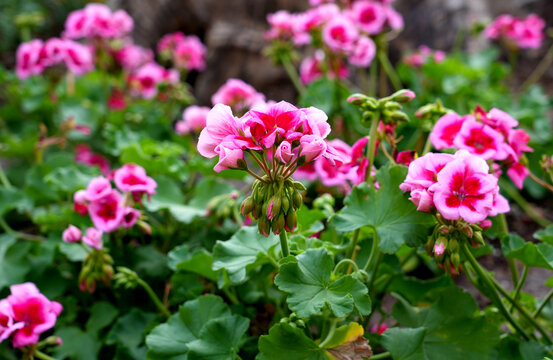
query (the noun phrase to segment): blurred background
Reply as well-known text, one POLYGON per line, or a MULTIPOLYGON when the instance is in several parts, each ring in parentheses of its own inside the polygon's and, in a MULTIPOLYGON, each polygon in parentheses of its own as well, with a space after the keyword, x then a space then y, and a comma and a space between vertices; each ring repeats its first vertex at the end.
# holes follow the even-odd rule
MULTIPOLYGON (((296 95, 295 90, 282 67, 273 66, 271 59, 262 54, 267 44, 262 34, 268 29, 266 15, 284 9, 294 12, 308 9, 308 0, 113 0, 103 2, 113 8, 125 9, 135 19, 134 39, 137 44, 152 48, 164 34, 177 31, 198 35, 208 48, 207 71, 193 75, 189 80, 194 86, 196 99, 200 105, 208 105, 211 95, 230 77, 242 78, 271 99, 293 100, 296 95)), ((394 6, 405 18, 405 29, 391 42, 390 54, 392 62, 398 61, 401 53, 424 45, 449 52, 455 49, 465 49, 472 53, 488 46, 488 40, 481 36, 469 37, 466 28, 477 27, 478 23, 485 24, 500 14, 507 13, 517 16, 535 13, 543 17, 549 26, 553 23, 553 0, 396 0, 394 6)), ((0 62, 9 68, 13 68, 15 51, 22 38, 28 35, 21 32, 30 30, 32 37, 40 36, 45 39, 59 34, 63 29, 64 20, 69 12, 83 7, 88 1, 78 0, 0 0, 0 62)), ((525 51, 520 54, 517 75, 517 79, 525 79, 543 56, 552 43, 548 37, 539 50, 525 51)), ((549 94, 553 88, 553 68, 541 79, 549 94)))

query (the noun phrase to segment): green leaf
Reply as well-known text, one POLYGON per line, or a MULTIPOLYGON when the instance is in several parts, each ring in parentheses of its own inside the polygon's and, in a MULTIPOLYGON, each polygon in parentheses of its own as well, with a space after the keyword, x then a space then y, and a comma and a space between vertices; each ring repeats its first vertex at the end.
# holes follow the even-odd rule
POLYGON ((344 317, 351 313, 355 307, 362 316, 370 313, 371 302, 365 285, 350 275, 343 276, 335 281, 331 281, 331 273, 334 267, 334 261, 326 249, 310 249, 297 256, 297 261, 291 262, 281 265, 280 272, 275 279, 275 283, 280 290, 289 293, 287 301, 291 310, 296 312, 299 317, 308 317, 321 311, 325 304, 329 306, 336 317, 344 317))
POLYGON ((193 206, 198 208, 205 209, 210 200, 214 197, 232 192, 232 191, 236 189, 227 183, 210 178, 200 180, 194 188, 194 195, 190 202, 190 206, 193 206))
POLYGON ((114 325, 110 330, 107 337, 106 344, 110 345, 117 344, 132 350, 139 346, 142 342, 144 337, 144 330, 151 321, 155 318, 155 314, 145 312, 136 308, 132 308, 128 313, 118 319, 114 325))
POLYGON ((259 354, 255 360, 280 360, 284 359, 289 360, 333 360, 333 358, 323 349, 318 346, 312 339, 308 338, 302 330, 286 323, 279 323, 270 328, 268 335, 261 336, 259 340, 259 354))
POLYGON ((553 225, 549 225, 544 229, 542 229, 536 232, 533 236, 537 239, 548 244, 553 245, 553 225))
POLYGON ((67 257, 70 261, 75 262, 80 262, 84 261, 87 255, 87 252, 80 243, 75 243, 59 242, 58 247, 59 251, 67 257))
POLYGON ((507 257, 517 259, 527 266, 531 266, 545 268, 553 271, 553 246, 547 243, 542 243, 536 244, 528 242, 516 234, 510 234, 505 236, 501 240, 502 253, 507 257))
POLYGON ((145 203, 145 208, 153 213, 162 209, 167 209, 173 216, 177 220, 184 223, 189 223, 196 217, 205 215, 205 208, 200 208, 184 204, 185 202, 184 197, 179 187, 175 181, 167 177, 156 177, 156 181, 158 185, 155 195, 151 197, 151 201, 145 203))
POLYGON ((494 354, 490 358, 490 360, 533 360, 537 359, 541 360, 546 358, 546 356, 551 355, 546 346, 534 341, 524 342, 512 335, 510 335, 502 339, 494 354))
POLYGON ((28 259, 28 253, 31 245, 27 242, 17 242, 17 240, 8 234, 2 234, 0 237, 0 290, 7 286, 14 284, 23 282, 27 274, 31 269, 28 259))
POLYGON ((346 205, 339 214, 335 216, 333 222, 339 231, 347 232, 355 230, 364 226, 371 226, 379 236, 379 248, 386 253, 393 253, 399 249, 403 243, 415 248, 426 240, 429 228, 435 221, 430 214, 418 211, 415 206, 399 188, 406 176, 407 168, 403 166, 387 166, 380 169, 376 176, 381 188, 377 191, 372 187, 368 188, 366 184, 355 187, 345 200, 346 205))
POLYGON ((26 210, 30 210, 32 208, 33 204, 32 200, 28 197, 27 197, 23 191, 15 188, 8 188, 1 186, 0 189, 0 217, 6 213, 11 210, 16 209, 20 211, 26 210))
POLYGON ((212 281, 217 281, 218 275, 217 271, 212 270, 213 256, 204 249, 198 248, 191 252, 186 244, 175 248, 168 254, 168 264, 171 269, 175 271, 186 271, 195 273, 204 277, 212 281))
POLYGON ((100 346, 96 337, 88 333, 83 332, 82 330, 76 327, 67 327, 56 330, 55 335, 61 338, 63 342, 61 345, 54 348, 54 354, 61 359, 82 360, 97 360, 100 346))
POLYGON ((278 236, 272 235, 266 237, 260 234, 256 227, 243 227, 237 232, 227 241, 218 241, 214 247, 213 252, 213 270, 225 269, 232 284, 236 284, 242 282, 246 279, 247 272, 254 268, 270 262, 272 257, 272 250, 279 242, 278 236))
POLYGON ((249 320, 241 316, 235 315, 213 319, 206 323, 200 334, 200 339, 189 343, 189 351, 188 360, 202 360, 206 359, 213 360, 233 360, 239 349, 243 339, 243 336, 246 332, 249 326, 249 320))
POLYGON ((471 295, 456 287, 451 287, 435 292, 434 296, 436 300, 431 307, 416 308, 412 306, 405 300, 397 295, 399 301, 394 305, 392 313, 401 325, 409 328, 396 328, 387 330, 383 335, 382 344, 392 355, 394 360, 439 360, 443 359, 460 360, 468 359, 475 360, 487 360, 490 354, 499 341, 499 330, 491 326, 484 316, 475 316, 478 307, 471 295))
POLYGON ((96 333, 112 323, 118 315, 118 309, 113 305, 105 301, 100 301, 94 303, 90 309, 90 315, 88 320, 86 324, 86 328, 87 332, 92 333, 96 333))
POLYGON ((212 355, 219 356, 213 358, 220 359, 220 354, 229 354, 237 350, 240 341, 248 326, 248 320, 239 316, 232 315, 228 307, 221 298, 214 295, 206 295, 187 302, 180 307, 178 313, 171 316, 167 322, 153 329, 146 339, 146 343, 148 348, 147 359, 154 360, 160 359, 167 360, 186 360, 195 357, 197 359, 208 358, 212 355))

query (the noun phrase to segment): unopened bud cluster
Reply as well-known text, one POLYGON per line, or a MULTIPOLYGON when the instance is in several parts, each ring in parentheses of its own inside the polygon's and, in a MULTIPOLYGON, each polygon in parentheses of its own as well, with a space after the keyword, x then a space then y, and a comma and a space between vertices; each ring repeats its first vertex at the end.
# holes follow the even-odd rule
MULTIPOLYGON (((470 224, 460 220, 453 222, 441 219, 426 243, 426 250, 429 255, 435 257, 437 264, 449 273, 457 274, 462 268, 460 253, 461 248, 465 242, 469 242, 473 246, 485 245, 482 234, 482 227, 476 224, 470 224)), ((438 215, 439 219, 442 216, 438 215)))
POLYGON ((83 265, 79 276, 80 290, 92 293, 96 290, 96 281, 102 281, 108 286, 114 273, 113 266, 113 260, 106 249, 103 249, 90 252, 83 263, 83 265))
POLYGON ((415 112, 415 116, 420 119, 425 119, 422 123, 423 130, 430 132, 433 128, 436 122, 444 115, 448 113, 452 113, 454 111, 443 106, 442 102, 439 99, 434 103, 427 104, 421 107, 415 112))
POLYGON ((382 121, 385 124, 396 124, 399 122, 405 122, 409 120, 408 116, 402 111, 402 106, 401 104, 409 102, 415 98, 415 93, 410 90, 404 89, 396 92, 390 96, 378 99, 361 94, 355 94, 349 97, 347 101, 364 111, 363 112, 363 120, 369 122, 375 117, 382 121))
MULTIPOLYGON (((288 178, 286 179, 278 179, 271 181, 263 181, 257 180, 254 182, 252 195, 244 200, 241 211, 244 216, 251 214, 258 222, 259 231, 265 236, 269 235, 271 231, 278 236, 283 230, 289 232, 293 232, 297 224, 297 218, 296 211, 301 205, 303 201, 300 191, 306 190, 300 182, 288 178)), ((267 176, 262 180, 268 180, 267 176)))
POLYGON ((208 216, 212 216, 217 219, 223 220, 232 217, 237 210, 239 205, 238 200, 239 193, 235 191, 230 192, 230 193, 217 196, 211 199, 208 203, 206 207, 206 211, 208 216))

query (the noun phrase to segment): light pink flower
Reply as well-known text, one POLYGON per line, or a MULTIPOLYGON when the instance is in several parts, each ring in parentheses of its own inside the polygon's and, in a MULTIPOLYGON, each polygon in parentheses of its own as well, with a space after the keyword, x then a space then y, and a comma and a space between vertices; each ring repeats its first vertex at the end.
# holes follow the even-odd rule
MULTIPOLYGON (((325 58, 324 51, 318 49, 313 56, 306 57, 302 62, 300 66, 300 77, 301 81, 305 84, 309 84, 314 81, 323 77, 324 74, 322 66, 325 58)), ((349 74, 347 67, 341 62, 339 62, 338 75, 340 79, 346 78, 349 74)), ((334 69, 328 69, 328 75, 330 79, 335 78, 336 74, 334 69)))
POLYGON ((496 177, 488 173, 489 168, 484 159, 478 156, 471 155, 465 151, 461 150, 455 154, 455 159, 447 164, 437 175, 437 182, 429 189, 434 192, 433 202, 436 208, 445 219, 452 220, 456 220, 462 218, 469 223, 477 223, 484 220, 489 214, 493 207, 495 198, 498 190, 497 181, 496 177))
POLYGON ((202 43, 198 37, 192 35, 187 37, 181 41, 177 42, 173 58, 175 66, 180 69, 184 69, 188 71, 194 70, 203 71, 205 67, 206 47, 202 43))
POLYGON ((232 142, 223 142, 216 147, 215 151, 219 157, 219 160, 214 169, 215 172, 220 172, 229 168, 239 168, 238 163, 239 160, 243 160, 243 151, 239 148, 232 142))
POLYGON ((214 94, 211 99, 213 105, 222 104, 230 106, 235 112, 241 112, 252 107, 257 104, 264 103, 266 98, 263 94, 259 93, 250 85, 239 79, 230 78, 214 94))
POLYGON ((474 154, 478 155, 484 159, 490 159, 503 160, 508 156, 502 145, 504 142, 504 136, 487 125, 477 122, 472 116, 464 121, 458 134, 454 140, 454 145, 459 149, 465 149, 474 154))
POLYGON ((265 33, 265 38, 268 39, 284 39, 282 40, 290 39, 294 36, 294 32, 296 21, 296 16, 285 10, 280 10, 276 12, 267 15, 267 21, 271 27, 271 29, 265 33))
POLYGON ((19 78, 23 79, 30 77, 28 76, 40 74, 44 69, 43 65, 40 61, 40 57, 41 51, 43 47, 43 41, 34 39, 34 40, 20 44, 17 50, 16 57, 16 73, 19 78))
MULTIPOLYGON (((13 346, 17 348, 35 344, 39 341, 40 334, 52 328, 55 324, 58 316, 64 308, 57 302, 51 301, 43 295, 33 283, 24 283, 10 286, 11 294, 5 299, 11 306, 13 317, 13 324, 20 324, 13 334, 13 346)), ((2 307, 6 307, 5 303, 2 307)))
POLYGON ((381 33, 387 18, 387 15, 382 5, 376 2, 363 0, 354 2, 350 15, 352 18, 362 31, 370 35, 381 33))
POLYGON ((92 201, 88 206, 88 213, 95 227, 102 232, 110 232, 114 231, 120 227, 125 211, 122 197, 114 188, 109 194, 96 201, 92 201))
POLYGON ((86 189, 85 196, 86 201, 92 202, 94 201, 98 201, 107 196, 112 192, 111 182, 106 178, 102 176, 91 179, 86 189))
POLYGON ((316 160, 325 154, 327 149, 327 145, 325 141, 321 137, 314 135, 303 135, 300 140, 300 150, 299 155, 300 157, 304 156, 305 158, 304 163, 309 163, 316 160))
POLYGON ((386 15, 386 24, 393 30, 399 30, 403 28, 404 26, 404 22, 403 18, 400 13, 397 12, 392 6, 388 5, 384 5, 384 11, 386 15))
POLYGON ((354 23, 347 17, 341 15, 335 17, 324 26, 322 32, 323 42, 332 50, 338 52, 348 52, 352 50, 359 33, 354 23))
POLYGON ((360 36, 357 40, 355 44, 351 54, 348 58, 349 63, 355 66, 360 67, 368 67, 371 63, 376 53, 376 46, 373 41, 373 40, 368 37, 364 36, 360 36))
POLYGON ((87 229, 86 234, 82 239, 84 243, 93 248, 99 250, 101 250, 103 246, 102 242, 102 238, 103 232, 93 227, 91 227, 87 229))
POLYGON ((533 149, 528 146, 530 138, 529 134, 525 130, 521 129, 517 129, 509 131, 508 136, 509 145, 510 145, 517 158, 521 157, 525 152, 533 152, 533 149))
POLYGON ((445 252, 446 248, 443 242, 439 242, 434 245, 434 254, 438 256, 442 255, 445 252))
POLYGON ((112 37, 118 37, 116 38, 122 37, 132 31, 134 26, 134 22, 132 18, 126 11, 122 10, 116 10, 112 15, 110 21, 110 25, 112 29, 113 33, 112 37))
POLYGON ((446 165, 454 159, 453 155, 441 153, 429 153, 424 156, 415 159, 409 166, 407 177, 400 186, 401 191, 407 191, 428 189, 437 182, 437 175, 446 165))
POLYGON ((144 194, 153 195, 156 193, 157 184, 151 177, 147 176, 144 168, 136 164, 128 163, 130 164, 125 164, 119 169, 114 172, 113 179, 117 188, 123 192, 130 192, 138 197, 144 194))
POLYGON ((201 131, 206 125, 207 115, 211 109, 207 107, 193 105, 188 107, 187 107, 183 113, 183 120, 176 123, 176 130, 179 135, 183 135, 188 133, 192 131, 201 131))
POLYGON ((115 53, 114 56, 117 61, 124 69, 129 71, 133 71, 146 64, 153 62, 154 58, 153 50, 147 49, 129 42, 122 48, 115 53))
POLYGON ((94 60, 93 53, 90 47, 81 44, 70 40, 65 40, 65 53, 64 60, 67 67, 70 71, 76 75, 82 75, 93 70, 94 68, 94 60))
POLYGON ((496 108, 492 108, 487 114, 479 105, 474 112, 481 115, 480 120, 484 123, 492 127, 499 132, 504 134, 508 134, 510 130, 518 125, 518 121, 503 111, 496 108))
POLYGON ((292 152, 292 148, 291 144, 287 141, 282 141, 278 147, 275 153, 276 158, 282 163, 287 164, 291 163, 295 158, 296 157, 294 153, 292 152))
POLYGON ((158 92, 158 86, 163 83, 171 84, 179 81, 179 75, 177 71, 173 70, 168 70, 156 63, 150 63, 142 66, 129 76, 128 82, 131 86, 131 94, 134 96, 140 96, 146 99, 150 99, 156 96, 158 92))
POLYGON ((434 147, 438 150, 453 147, 455 138, 459 133, 464 122, 470 119, 474 119, 471 115, 461 116, 455 113, 449 113, 442 116, 437 122, 431 132, 429 137, 434 147))
POLYGON ((221 104, 216 104, 209 112, 206 119, 206 127, 201 131, 197 147, 200 154, 205 157, 211 158, 219 154, 214 149, 225 140, 231 140, 239 136, 242 128, 242 124, 237 118, 233 116, 232 111, 229 106, 221 104))
POLYGON ((73 225, 69 225, 69 227, 65 230, 64 231, 62 235, 62 240, 69 243, 76 242, 80 241, 82 235, 81 230, 73 225))

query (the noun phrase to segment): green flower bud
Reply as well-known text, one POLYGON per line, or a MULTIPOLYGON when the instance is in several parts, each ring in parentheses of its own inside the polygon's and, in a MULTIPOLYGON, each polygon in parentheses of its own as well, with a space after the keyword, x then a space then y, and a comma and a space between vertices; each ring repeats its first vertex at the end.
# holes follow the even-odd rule
POLYGON ((295 212, 294 211, 290 211, 286 216, 285 223, 285 230, 288 232, 292 232, 294 231, 297 224, 297 216, 295 212))
POLYGON ((267 212, 265 213, 268 219, 271 220, 280 213, 282 201, 281 202, 281 197, 278 195, 274 195, 269 201, 268 203, 267 212))
POLYGON ((461 262, 459 253, 453 253, 454 254, 451 254, 450 258, 452 265, 456 268, 454 269, 458 269, 461 262))
POLYGON ((303 197, 301 195, 298 191, 294 191, 293 194, 293 205, 294 209, 298 209, 302 205, 303 201, 303 197))
POLYGON ((254 202, 252 197, 250 196, 251 197, 247 197, 243 202, 241 206, 241 212, 243 216, 247 216, 250 212, 251 213, 254 208, 254 202))
POLYGON ((473 238, 477 244, 484 245, 485 245, 484 238, 483 240, 482 232, 480 231, 475 231, 474 234, 473 238))
POLYGON ((416 94, 412 91, 408 89, 403 89, 396 92, 390 96, 392 100, 396 101, 400 103, 404 103, 408 102, 412 100, 416 97, 416 94))
POLYGON ((290 201, 287 195, 284 195, 282 198, 282 203, 281 208, 283 213, 286 214, 287 214, 289 209, 290 209, 290 201))

